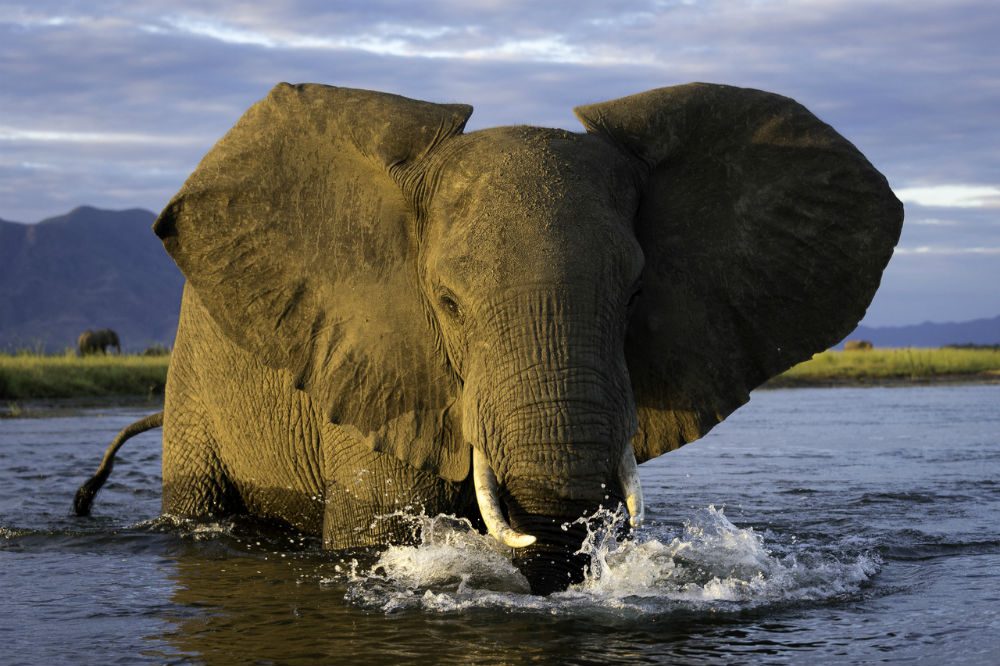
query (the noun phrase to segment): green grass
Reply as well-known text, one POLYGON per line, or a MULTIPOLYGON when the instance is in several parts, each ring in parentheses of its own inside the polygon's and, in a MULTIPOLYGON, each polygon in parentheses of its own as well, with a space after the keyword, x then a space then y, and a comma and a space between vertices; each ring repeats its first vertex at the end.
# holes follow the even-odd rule
POLYGON ((928 348, 902 348, 898 349, 876 349, 864 351, 828 351, 817 354, 810 360, 795 366, 769 382, 769 386, 788 386, 831 383, 921 382, 1000 379, 1000 349, 928 348))
POLYGON ((0 400, 10 401, 21 400, 115 396, 150 396, 163 394, 170 356, 115 355, 78 357, 71 353, 60 356, 45 356, 29 353, 20 353, 12 355, 0 354, 0 400))
MULTIPOLYGON (((135 355, 78 357, 70 353, 60 356, 46 356, 30 353, 0 355, 0 401, 126 396, 150 397, 163 394, 170 356, 141 356, 135 355)), ((858 384, 968 380, 1000 380, 1000 349, 973 349, 949 348, 933 349, 905 348, 847 352, 831 351, 820 353, 771 380, 769 386, 809 386, 832 384, 858 384)))

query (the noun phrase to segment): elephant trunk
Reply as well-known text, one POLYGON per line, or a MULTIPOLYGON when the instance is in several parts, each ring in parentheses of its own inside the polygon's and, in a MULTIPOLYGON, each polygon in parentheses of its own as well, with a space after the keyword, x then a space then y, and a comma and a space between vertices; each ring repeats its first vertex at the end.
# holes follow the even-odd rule
MULTIPOLYGON (((572 499, 547 487, 529 487, 522 484, 510 484, 519 488, 520 492, 513 492, 507 486, 502 493, 502 504, 507 511, 511 533, 517 535, 524 546, 514 545, 513 561, 527 579, 534 594, 547 594, 564 590, 567 586, 581 582, 586 568, 590 565, 591 557, 586 548, 591 529, 611 527, 597 524, 603 519, 599 512, 602 508, 612 510, 623 504, 628 508, 632 528, 642 520, 643 499, 631 446, 627 446, 622 459, 631 459, 631 465, 625 462, 619 465, 603 483, 598 484, 597 494, 590 496, 582 493, 572 499), (587 520, 596 515, 596 520, 587 520)), ((629 527, 620 524, 617 537, 625 537, 629 527)))
POLYGON ((466 437, 473 444, 477 487, 493 489, 479 494, 480 510, 491 534, 515 549, 515 561, 537 593, 549 593, 581 580, 589 558, 578 554, 588 531, 577 519, 626 502, 638 517, 642 505, 630 440, 637 428, 634 401, 622 350, 621 330, 612 313, 596 305, 588 307, 527 295, 514 300, 510 307, 484 318, 504 333, 496 343, 471 360, 465 388, 466 410, 463 420, 466 437), (532 314, 524 323, 515 317, 522 309, 532 314))
POLYGON ((586 526, 579 522, 567 523, 565 518, 521 513, 515 510, 510 516, 514 528, 531 534, 538 538, 534 544, 514 551, 513 562, 528 581, 533 594, 546 595, 565 590, 569 586, 583 581, 585 572, 591 561, 590 555, 579 551, 587 536, 586 526))
MULTIPOLYGON (((577 512, 566 510, 565 506, 554 506, 552 515, 526 511, 514 495, 505 492, 506 501, 501 501, 495 475, 481 452, 474 451, 474 476, 477 498, 482 516, 490 534, 499 541, 514 549, 514 563, 528 580, 533 593, 545 595, 563 590, 569 585, 581 582, 586 568, 590 563, 590 555, 581 551, 588 534, 586 522, 575 518, 577 512)), ((608 506, 615 506, 623 500, 630 514, 630 525, 636 528, 643 519, 644 503, 632 446, 627 446, 619 466, 617 487, 621 494, 609 489, 603 497, 608 506)), ((587 505, 583 504, 578 517, 588 515, 587 505)))

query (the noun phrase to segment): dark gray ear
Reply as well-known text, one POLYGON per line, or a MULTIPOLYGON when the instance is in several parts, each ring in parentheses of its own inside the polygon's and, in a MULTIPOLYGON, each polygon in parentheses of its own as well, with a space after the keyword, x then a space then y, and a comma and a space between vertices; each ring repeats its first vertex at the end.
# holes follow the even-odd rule
POLYGON ((904 210, 882 177, 855 147, 793 100, 761 91, 708 84, 692 84, 660 89, 575 110, 589 132, 605 136, 635 157, 646 177, 635 230, 646 257, 643 292, 630 324, 626 352, 638 407, 640 428, 634 443, 640 462, 699 438, 748 399, 750 390, 775 375, 836 343, 853 329, 871 301, 900 232, 904 210))
POLYGON ((321 404, 333 422, 352 427, 375 448, 453 480, 464 478, 469 467, 469 447, 448 434, 449 407, 455 401, 456 386, 434 341, 417 282, 415 212, 396 182, 419 172, 420 161, 442 141, 461 133, 472 107, 434 104, 381 93, 316 85, 279 85, 249 111, 213 148, 157 220, 153 228, 213 317, 227 335, 270 367, 288 369, 291 381, 321 404))

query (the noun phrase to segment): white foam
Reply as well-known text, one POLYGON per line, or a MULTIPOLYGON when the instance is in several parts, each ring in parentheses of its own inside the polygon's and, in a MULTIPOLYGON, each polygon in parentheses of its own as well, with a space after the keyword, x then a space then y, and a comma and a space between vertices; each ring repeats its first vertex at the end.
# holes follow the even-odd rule
POLYGON ((469 522, 449 517, 420 517, 423 538, 418 546, 390 547, 368 571, 355 566, 340 580, 325 583, 347 584, 346 599, 358 605, 387 612, 406 610, 446 613, 475 608, 502 608, 518 611, 572 614, 606 610, 643 614, 698 610, 737 611, 761 606, 821 601, 856 594, 879 571, 880 563, 876 555, 865 553, 845 555, 827 547, 793 541, 778 554, 767 547, 763 537, 751 527, 740 528, 732 524, 721 509, 710 506, 691 515, 678 535, 663 528, 640 532, 637 539, 619 542, 612 537, 625 518, 624 512, 603 511, 588 522, 588 537, 580 551, 591 556, 591 565, 582 583, 548 597, 530 596, 526 581, 510 562, 510 551, 471 529, 469 522))
POLYGON ((390 548, 381 555, 372 571, 383 579, 392 581, 409 589, 422 588, 470 588, 517 592, 528 592, 528 583, 510 561, 509 550, 491 538, 485 537, 474 530, 467 520, 449 516, 421 517, 416 518, 421 522, 421 543, 416 546, 405 546, 390 548))

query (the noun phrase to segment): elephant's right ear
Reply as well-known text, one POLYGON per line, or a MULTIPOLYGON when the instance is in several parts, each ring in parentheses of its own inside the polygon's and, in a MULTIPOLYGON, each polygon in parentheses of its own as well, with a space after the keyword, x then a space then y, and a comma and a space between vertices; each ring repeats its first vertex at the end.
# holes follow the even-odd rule
POLYGON ((885 180, 854 146, 792 99, 766 92, 711 84, 691 84, 659 89, 575 110, 589 132, 603 136, 633 158, 644 178, 634 230, 645 255, 642 292, 629 324, 626 354, 638 409, 639 431, 633 443, 640 462, 700 437, 747 400, 751 390, 769 378, 839 341, 853 329, 870 303, 900 232, 904 211, 885 180))
POLYGON ((210 152, 156 221, 154 229, 223 333, 267 366, 288 370, 294 385, 308 392, 334 422, 352 427, 375 448, 450 479, 463 479, 469 467, 468 446, 448 435, 449 408, 455 400, 456 385, 436 344, 420 292, 415 261, 418 250, 416 212, 398 183, 417 188, 422 160, 443 140, 461 133, 472 107, 434 104, 382 93, 325 86, 280 84, 246 114, 210 152))

